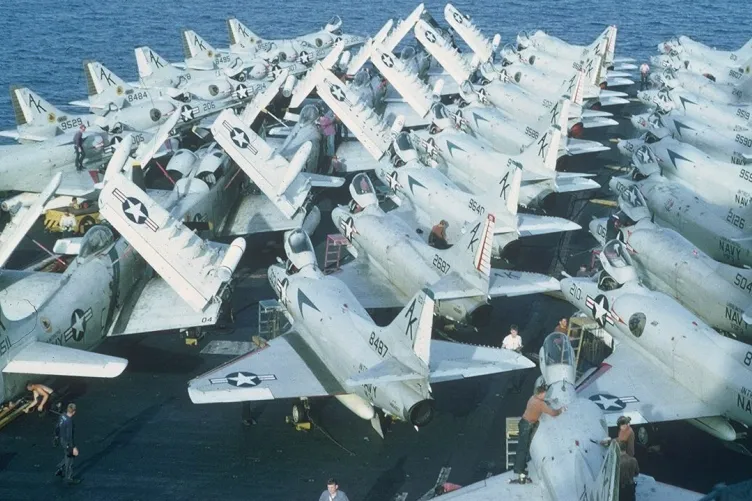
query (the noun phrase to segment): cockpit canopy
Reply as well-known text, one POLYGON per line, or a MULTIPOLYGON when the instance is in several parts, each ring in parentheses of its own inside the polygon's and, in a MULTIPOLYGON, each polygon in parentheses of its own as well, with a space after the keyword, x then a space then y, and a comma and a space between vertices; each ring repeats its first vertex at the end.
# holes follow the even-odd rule
POLYGON ((371 205, 378 205, 378 199, 375 190, 367 174, 363 173, 359 173, 354 177, 349 189, 354 201, 361 207, 364 208, 371 205))
POLYGON ((342 22, 341 18, 337 14, 329 20, 324 28, 324 30, 330 33, 335 34, 341 34, 342 22))
POLYGON ((411 141, 409 133, 405 132, 401 132, 395 139, 393 143, 394 145, 395 152, 402 162, 407 163, 418 158, 418 155, 411 141))
POLYGON ((312 124, 321 116, 319 108, 313 104, 308 104, 303 107, 300 113, 298 123, 302 125, 312 124))
POLYGON ((96 225, 91 227, 82 239, 80 250, 77 256, 82 259, 98 254, 110 246, 114 241, 114 236, 111 230, 107 226, 101 225, 96 225))
POLYGON ((296 229, 287 233, 285 241, 285 250, 288 258, 294 267, 300 270, 307 266, 316 264, 314 249, 309 237, 302 229, 296 229))
POLYGON ((615 289, 628 282, 636 280, 637 276, 631 259, 624 244, 620 241, 616 240, 612 240, 606 243, 599 257, 603 268, 602 276, 599 281, 599 288, 606 291, 615 289))
POLYGON ((556 332, 548 335, 544 341, 542 349, 543 359, 546 366, 559 365, 575 366, 575 359, 574 352, 568 337, 566 334, 556 332))
POLYGON ((432 107, 432 113, 433 117, 432 121, 435 126, 440 130, 449 129, 452 125, 452 120, 447 109, 445 105, 441 103, 435 103, 432 107))

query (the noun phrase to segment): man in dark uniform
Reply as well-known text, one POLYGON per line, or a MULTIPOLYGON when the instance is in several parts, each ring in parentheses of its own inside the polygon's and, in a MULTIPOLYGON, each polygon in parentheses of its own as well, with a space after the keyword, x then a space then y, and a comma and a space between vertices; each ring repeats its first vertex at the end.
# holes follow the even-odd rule
POLYGON ((515 459, 514 472, 519 477, 510 482, 524 484, 532 481, 527 477, 527 463, 529 460, 529 451, 533 433, 533 428, 538 424, 541 414, 545 413, 554 417, 560 415, 567 407, 554 410, 545 402, 545 397, 547 390, 547 386, 543 384, 536 388, 534 395, 528 400, 525 411, 519 423, 519 435, 515 459))
POLYGON ((85 125, 81 124, 78 131, 75 133, 73 142, 76 155, 75 163, 77 171, 81 171, 84 170, 83 163, 84 157, 85 155, 83 145, 83 133, 86 129, 85 125))
POLYGON ((628 454, 627 449, 627 442, 619 441, 620 453, 620 463, 619 467, 620 481, 620 501, 635 501, 635 495, 636 487, 635 480, 639 473, 639 468, 637 460, 628 454))
POLYGON ((76 413, 76 405, 73 403, 69 403, 66 412, 61 415, 57 424, 56 435, 64 452, 64 456, 62 461, 57 466, 56 476, 62 476, 68 484, 78 484, 82 480, 73 477, 73 459, 78 456, 79 452, 75 445, 74 436, 74 425, 73 418, 76 413))

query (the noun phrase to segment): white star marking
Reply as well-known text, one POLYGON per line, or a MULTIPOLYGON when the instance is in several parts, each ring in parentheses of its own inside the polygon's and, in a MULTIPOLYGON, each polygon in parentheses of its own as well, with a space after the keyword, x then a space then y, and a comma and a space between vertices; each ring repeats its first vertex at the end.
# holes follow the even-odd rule
POLYGON ((603 409, 607 411, 613 409, 617 410, 624 408, 616 403, 620 400, 616 397, 610 398, 604 395, 598 395, 597 399, 593 400, 594 403, 603 409))
POLYGON ((141 203, 133 204, 130 200, 126 200, 128 207, 125 212, 130 214, 136 223, 139 224, 148 216, 143 212, 141 203))
POLYGON ((608 310, 604 306, 605 301, 605 297, 602 297, 599 301, 593 300, 592 303, 594 311, 593 314, 595 319, 601 322, 601 323, 605 323, 606 318, 607 320, 608 310))
POLYGON ((193 117, 193 112, 192 108, 185 106, 187 107, 184 107, 181 113, 181 115, 184 121, 189 121, 194 118, 193 117))
POLYGON ((83 332, 85 329, 85 325, 84 314, 79 315, 76 311, 74 314, 75 319, 72 326, 71 327, 74 331, 79 332, 83 332))
POLYGON ((247 139, 245 135, 242 131, 236 129, 231 132, 231 139, 237 146, 241 148, 245 148, 248 143, 247 139))
POLYGON ((354 227, 354 223, 352 218, 348 218, 348 219, 343 221, 341 224, 346 237, 350 241, 352 241, 353 234, 357 233, 354 227))
POLYGON ((257 384, 255 376, 249 376, 239 372, 237 376, 229 377, 227 381, 235 381, 237 386, 254 386, 257 384))

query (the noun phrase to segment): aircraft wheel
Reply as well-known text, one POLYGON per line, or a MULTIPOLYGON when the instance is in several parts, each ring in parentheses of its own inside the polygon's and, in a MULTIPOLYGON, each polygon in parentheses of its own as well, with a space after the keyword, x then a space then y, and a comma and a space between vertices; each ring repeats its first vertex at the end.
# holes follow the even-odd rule
POLYGON ((83 235, 94 225, 97 224, 93 217, 87 215, 80 220, 79 225, 79 233, 83 235))
POLYGON ((644 426, 640 426, 637 430, 636 436, 637 440, 641 445, 646 446, 648 445, 649 441, 649 434, 647 428, 644 426))
POLYGON ((297 403, 292 405, 292 412, 291 414, 293 424, 298 424, 302 422, 306 419, 306 412, 302 403, 297 403))

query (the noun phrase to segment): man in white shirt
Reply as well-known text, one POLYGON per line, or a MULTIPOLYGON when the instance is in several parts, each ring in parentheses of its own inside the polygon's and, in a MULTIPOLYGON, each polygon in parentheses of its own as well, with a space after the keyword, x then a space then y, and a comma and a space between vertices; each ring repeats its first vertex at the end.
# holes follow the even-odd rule
POLYGON ((64 215, 61 218, 59 223, 60 227, 63 231, 64 237, 70 237, 72 234, 76 225, 76 220, 74 216, 70 212, 66 207, 64 215))
MULTIPOLYGON (((518 332, 520 328, 515 324, 510 325, 510 333, 503 339, 502 348, 514 351, 520 354, 523 346, 521 337, 518 332)), ((520 393, 522 385, 525 379, 526 373, 523 371, 518 371, 515 380, 510 389, 515 394, 520 393)))
POLYGON ((650 68, 647 63, 642 63, 640 67, 641 80, 640 89, 641 91, 648 87, 648 79, 650 68))
POLYGON ((337 482, 334 478, 330 478, 327 483, 327 490, 322 493, 318 501, 349 501, 348 497, 344 492, 339 490, 339 487, 337 482))
POLYGON ((510 326, 510 332, 503 340, 502 344, 502 348, 515 351, 520 353, 522 348, 522 340, 518 333, 518 327, 515 323, 510 326))

